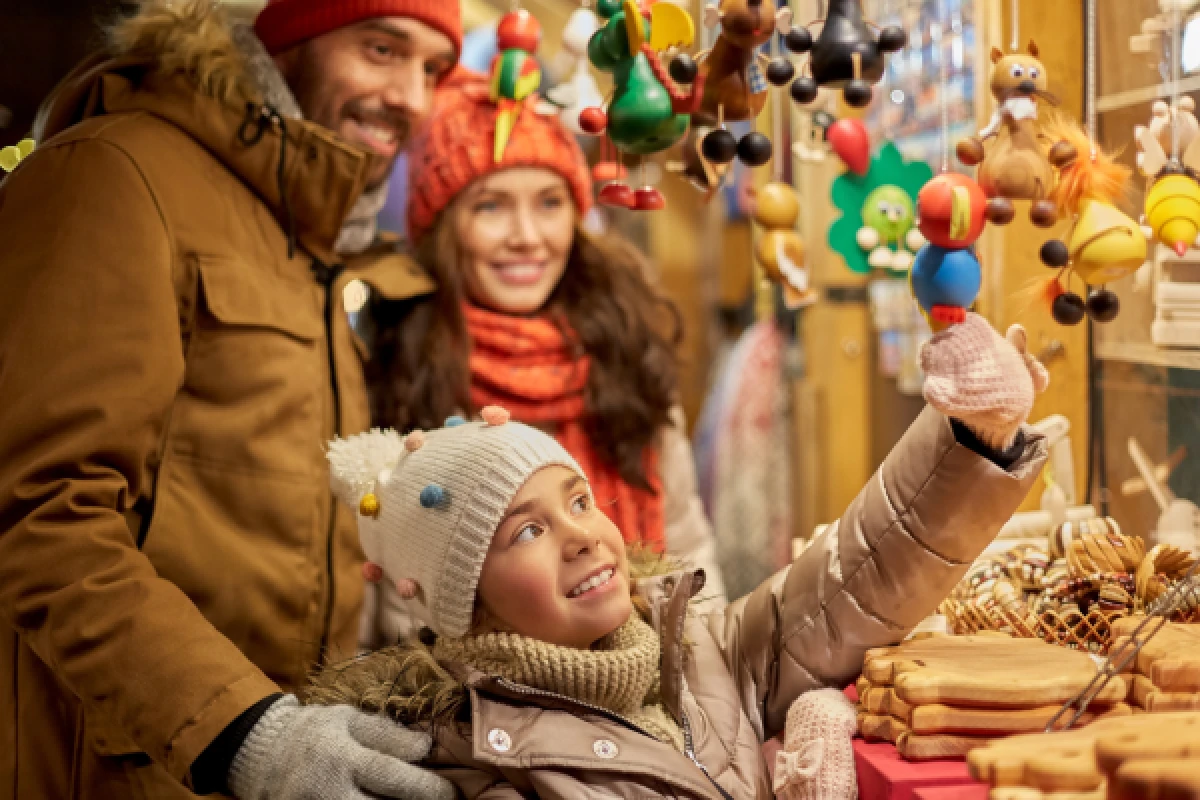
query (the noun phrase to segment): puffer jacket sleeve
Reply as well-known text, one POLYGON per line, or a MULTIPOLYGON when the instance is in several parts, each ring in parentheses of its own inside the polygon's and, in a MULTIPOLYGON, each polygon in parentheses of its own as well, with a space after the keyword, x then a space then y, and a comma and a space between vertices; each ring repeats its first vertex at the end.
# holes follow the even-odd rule
POLYGON ((682 409, 677 407, 671 411, 672 424, 663 429, 661 436, 660 467, 664 497, 665 541, 667 554, 682 563, 684 567, 704 570, 706 577, 705 586, 692 604, 699 613, 719 611, 727 605, 727 595, 717 559, 717 549, 715 535, 698 493, 693 452, 686 434, 686 422, 682 409))
POLYGON ((152 464, 170 407, 185 375, 171 240, 152 194, 133 161, 115 145, 101 140, 68 138, 39 148, 0 187, 0 451, 0 616, 82 702, 85 715, 120 731, 179 779, 185 779, 193 761, 226 725, 277 687, 210 624, 181 590, 160 576, 136 544, 124 514, 148 490, 152 464))
POLYGON ((843 688, 860 673, 865 652, 870 648, 898 643, 920 621, 934 611, 1023 500, 1036 479, 1047 455, 1044 439, 1026 427, 1024 452, 1006 471, 957 442, 948 418, 927 406, 837 522, 818 537, 796 561, 722 613, 709 616, 708 624, 738 685, 741 702, 763 741, 782 731, 790 704, 803 692, 822 687, 843 688))

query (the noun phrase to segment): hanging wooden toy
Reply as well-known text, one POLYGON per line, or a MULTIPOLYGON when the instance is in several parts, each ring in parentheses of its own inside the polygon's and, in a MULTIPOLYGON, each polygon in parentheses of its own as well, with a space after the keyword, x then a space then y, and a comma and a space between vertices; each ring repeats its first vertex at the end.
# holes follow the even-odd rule
POLYGON ((1156 101, 1152 106, 1152 118, 1148 126, 1135 126, 1134 139, 1138 149, 1136 163, 1141 174, 1153 181, 1167 164, 1177 139, 1179 152, 1183 154, 1181 162, 1194 168, 1200 163, 1200 152, 1191 150, 1192 145, 1200 139, 1200 127, 1194 114, 1195 104, 1191 97, 1186 95, 1179 98, 1176 109, 1164 101, 1156 101))
POLYGON ((1097 146, 1078 125, 1059 115, 1048 124, 1048 131, 1085 155, 1062 169, 1053 196, 1054 203, 1073 222, 1065 240, 1052 239, 1041 247, 1041 258, 1046 265, 1058 270, 1058 274, 1047 282, 1045 292, 1056 321, 1065 325, 1078 324, 1086 315, 1098 322, 1110 322, 1120 310, 1117 295, 1103 285, 1127 275, 1143 265, 1147 256, 1147 242, 1139 224, 1117 208, 1116 203, 1127 190, 1131 171, 1097 146), (1087 301, 1069 288, 1072 275, 1079 277, 1089 289, 1087 301))
MULTIPOLYGON (((606 109, 587 109, 581 115, 581 125, 588 133, 605 134, 619 152, 642 157, 665 150, 675 144, 686 132, 694 106, 693 95, 675 86, 661 60, 661 53, 669 49, 689 46, 694 38, 694 25, 684 9, 669 2, 657 2, 649 6, 649 20, 633 0, 598 0, 596 11, 605 24, 590 38, 587 55, 593 66, 613 75, 614 91, 606 109)), ((656 210, 664 207, 664 200, 659 190, 647 185, 634 192, 620 182, 612 182, 601 189, 600 200, 608 204, 641 210, 656 210)))
POLYGON ((841 90, 846 103, 851 107, 860 108, 869 105, 873 94, 872 86, 880 81, 883 75, 885 54, 900 51, 907 43, 907 33, 898 25, 881 28, 865 19, 860 0, 830 0, 825 20, 817 20, 804 27, 793 28, 784 38, 785 46, 793 53, 809 55, 802 72, 791 84, 790 93, 793 100, 802 105, 811 104, 817 97, 819 88, 826 87, 841 90), (810 29, 821 24, 821 30, 815 42, 810 29))
POLYGON ((910 274, 910 286, 920 308, 934 331, 965 321, 967 311, 975 302, 982 284, 982 269, 973 247, 984 229, 987 198, 981 187, 972 179, 956 173, 943 173, 925 184, 917 196, 918 229, 929 242, 917 252, 910 274))
POLYGON ((670 76, 680 84, 693 84, 693 93, 699 97, 694 122, 712 129, 701 140, 702 152, 706 160, 716 164, 729 164, 735 157, 748 166, 761 166, 770 160, 773 148, 770 138, 754 130, 737 140, 724 126, 728 122, 755 120, 765 106, 771 85, 784 85, 793 77, 794 69, 789 61, 781 58, 773 60, 759 51, 777 31, 785 35, 791 28, 792 12, 787 8, 776 10, 773 3, 762 0, 721 0, 705 8, 704 25, 710 28, 720 27, 720 32, 712 48, 693 56, 678 54, 670 64, 670 76), (702 85, 696 83, 697 76, 704 76, 702 85))
POLYGON ((894 144, 888 141, 870 163, 870 168, 860 175, 851 170, 838 177, 830 188, 833 205, 843 214, 829 227, 828 242, 832 250, 842 255, 848 268, 863 275, 878 267, 899 273, 906 272, 912 264, 913 254, 924 244, 923 237, 914 229, 915 221, 914 207, 919 190, 933 176, 930 167, 924 161, 906 162, 894 144))
POLYGON ((1139 148, 1138 160, 1139 170, 1150 179, 1144 208, 1144 218, 1152 236, 1182 257, 1190 248, 1200 244, 1200 134, 1194 114, 1194 102, 1188 97, 1181 97, 1175 109, 1162 102, 1155 103, 1150 126, 1135 128, 1135 139, 1139 148), (1177 158, 1168 155, 1168 150, 1177 150, 1181 155, 1177 158))
POLYGON ((1077 155, 1067 142, 1057 142, 1047 148, 1047 138, 1038 121, 1038 99, 1057 106, 1057 100, 1048 91, 1048 79, 1035 42, 1030 41, 1027 53, 1004 54, 999 48, 993 48, 990 90, 998 106, 989 124, 975 136, 958 143, 956 150, 959 159, 965 166, 978 166, 977 181, 990 198, 987 213, 989 222, 1000 225, 1009 223, 1015 214, 1012 200, 1031 200, 1030 219, 1036 226, 1045 227, 1053 225, 1059 214, 1050 196, 1055 182, 1055 170, 1069 164, 1077 155))
POLYGON ((559 117, 575 135, 584 135, 588 133, 581 124, 581 116, 587 109, 602 107, 604 99, 590 70, 588 56, 588 43, 599 27, 599 21, 595 13, 588 8, 580 8, 572 12, 561 34, 563 51, 570 62, 566 78, 558 85, 546 92, 546 100, 560 108, 559 117))
POLYGON ((541 37, 541 26, 535 17, 524 9, 518 9, 504 15, 497 27, 497 53, 492 62, 490 72, 490 98, 497 107, 494 147, 494 160, 498 163, 502 160, 509 138, 517 120, 525 107, 525 101, 536 93, 541 83, 541 70, 535 56, 541 37))
POLYGON ((756 245, 755 256, 767 279, 783 287, 785 304, 792 310, 810 305, 816 301, 817 293, 810 287, 805 260, 805 249, 802 237, 795 229, 800 209, 797 194, 791 186, 780 181, 773 181, 756 190, 752 190, 753 220, 764 229, 756 245))
POLYGON ((10 145, 0 149, 0 168, 5 172, 11 172, 16 169, 20 162, 28 156, 35 148, 35 141, 31 138, 24 138, 15 145, 10 145))

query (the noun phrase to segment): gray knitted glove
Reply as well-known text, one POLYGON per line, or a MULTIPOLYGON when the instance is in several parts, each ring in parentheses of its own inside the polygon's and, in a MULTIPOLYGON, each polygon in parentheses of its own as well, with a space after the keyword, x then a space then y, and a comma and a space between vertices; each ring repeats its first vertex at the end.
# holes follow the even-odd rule
POLYGON ((453 785, 440 776, 409 763, 425 757, 432 746, 429 735, 412 731, 385 717, 369 714, 349 706, 301 706, 295 696, 287 695, 270 707, 251 731, 232 762, 227 783, 239 800, 333 800, 377 798, 397 798, 401 800, 452 800, 457 796, 453 785))

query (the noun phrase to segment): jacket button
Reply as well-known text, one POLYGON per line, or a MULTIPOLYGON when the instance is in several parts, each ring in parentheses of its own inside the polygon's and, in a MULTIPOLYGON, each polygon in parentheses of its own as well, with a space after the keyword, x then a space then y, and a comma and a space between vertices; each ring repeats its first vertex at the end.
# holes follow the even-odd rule
POLYGON ((595 754, 601 758, 608 759, 613 759, 618 755, 619 751, 617 745, 612 741, 605 739, 595 740, 593 747, 595 754))
POLYGON ((496 752, 503 753, 509 751, 512 745, 512 741, 510 736, 506 731, 497 728, 490 731, 488 735, 488 741, 491 746, 496 752))

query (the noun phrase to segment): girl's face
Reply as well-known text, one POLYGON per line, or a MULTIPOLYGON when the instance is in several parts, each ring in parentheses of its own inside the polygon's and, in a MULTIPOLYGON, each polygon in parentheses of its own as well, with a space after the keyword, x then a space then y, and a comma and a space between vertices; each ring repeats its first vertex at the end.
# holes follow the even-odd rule
POLYGON ((521 315, 534 314, 542 309, 564 273, 574 236, 576 210, 565 180, 555 172, 540 168, 511 168, 482 178, 465 189, 456 204, 454 223, 461 254, 464 282, 469 299, 477 305, 502 313, 521 315))
POLYGON ((488 629, 512 632, 557 645, 586 649, 627 622, 632 610, 625 545, 619 530, 603 512, 596 508, 587 482, 571 469, 553 465, 536 472, 516 495, 495 533, 483 566, 478 591, 488 629))

